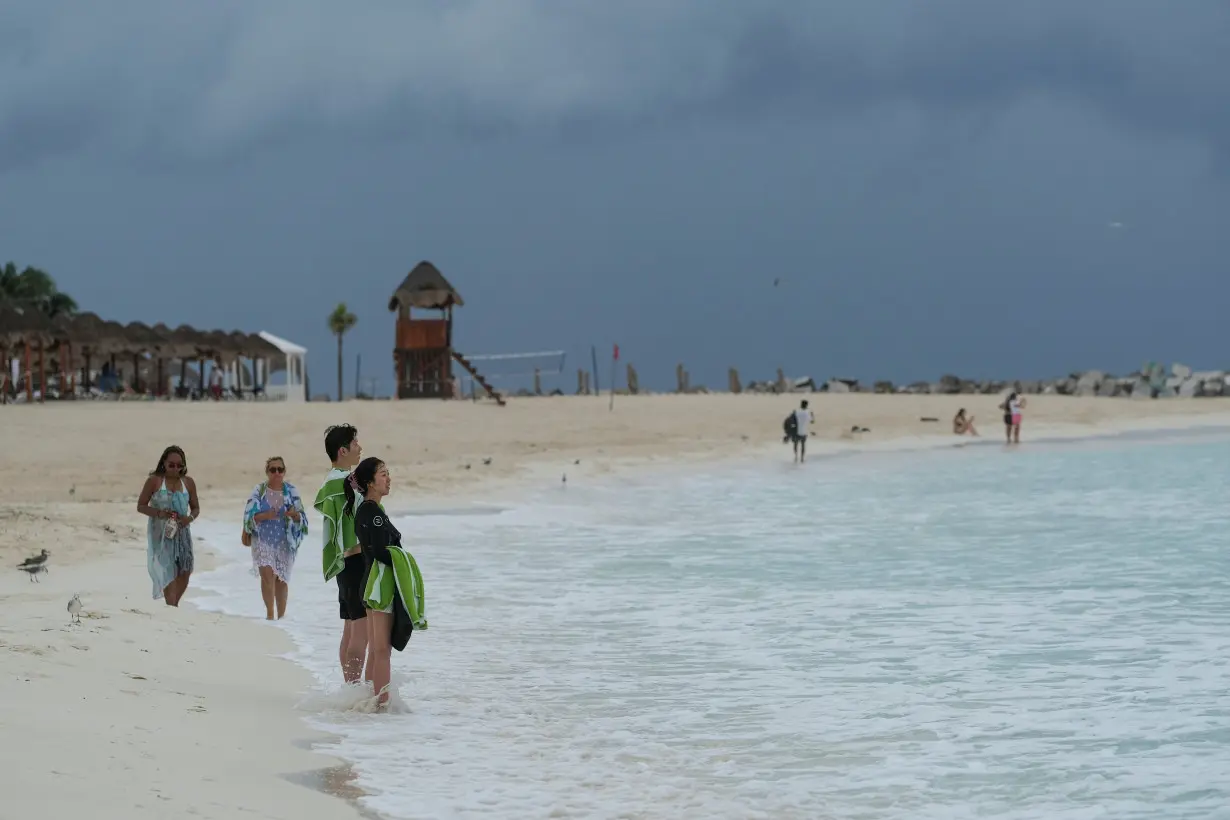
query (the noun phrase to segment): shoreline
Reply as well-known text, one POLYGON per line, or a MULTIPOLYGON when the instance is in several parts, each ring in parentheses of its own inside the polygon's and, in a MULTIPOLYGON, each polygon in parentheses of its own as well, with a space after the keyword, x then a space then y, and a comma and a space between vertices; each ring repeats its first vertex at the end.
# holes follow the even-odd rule
MULTIPOLYGON (((301 728, 301 736, 286 737, 287 743, 313 756, 322 765, 278 773, 278 777, 288 783, 343 802, 356 812, 353 816, 373 820, 383 820, 380 815, 362 806, 360 799, 367 793, 356 785, 357 771, 352 762, 320 749, 322 744, 337 738, 334 734, 311 727, 298 707, 299 700, 316 684, 312 673, 293 659, 294 639, 286 630, 278 627, 276 622, 206 608, 202 601, 217 597, 217 593, 200 586, 198 574, 209 576, 230 565, 232 560, 220 552, 217 545, 203 541, 203 550, 208 558, 208 567, 194 571, 194 581, 198 582, 191 597, 185 596, 184 603, 198 613, 244 624, 253 624, 267 632, 283 651, 273 651, 266 655, 266 660, 294 670, 296 685, 286 691, 288 711, 301 728)), ((220 521, 206 517, 201 521, 208 526, 219 527, 220 521)), ((253 577, 252 596, 258 596, 259 592, 253 577)), ((337 814, 340 820, 352 816, 348 814, 337 814)))
MULTIPOLYGON (((1 737, 10 766, 41 771, 10 794, 10 805, 61 814, 110 801, 100 817, 157 817, 170 800, 192 801, 200 816, 221 818, 260 804, 266 817, 377 817, 361 805, 350 762, 318 747, 334 737, 309 726, 296 698, 314 685, 312 674, 293 659, 295 640, 286 630, 252 629, 251 618, 203 610, 197 582, 177 611, 150 597, 144 563, 144 528, 133 508, 139 483, 166 442, 184 446, 202 498, 202 524, 225 537, 238 515, 265 455, 285 455, 301 494, 312 495, 323 458, 318 437, 326 424, 347 419, 358 426, 368 453, 388 459, 395 478, 396 513, 412 515, 430 505, 462 509, 521 499, 531 490, 559 485, 562 472, 579 484, 645 472, 691 471, 724 464, 791 461, 790 448, 781 443, 780 418, 799 401, 799 395, 622 397, 614 414, 582 398, 536 399, 499 408, 463 403, 348 403, 344 405, 68 406, 12 413, 0 433, 0 443, 10 455, 0 467, 0 558, 14 565, 44 542, 52 549, 51 572, 34 585, 12 568, 0 581, 0 595, 10 607, 0 635, 6 674, 0 684, 1 737), (65 601, 81 591, 87 615, 81 627, 69 627, 65 601), (138 430, 146 443, 135 448, 115 443, 115 424, 138 430), (116 773, 157 769, 134 789, 116 773), (31 755, 24 739, 37 732, 47 741, 31 755), (236 737, 246 739, 256 727, 261 736, 234 753, 236 737)), ((808 455, 817 459, 1004 445, 1000 426, 968 396, 911 398, 810 394, 818 422, 808 455), (981 438, 953 437, 944 414, 960 401, 979 408, 981 438), (842 434, 855 424, 872 428, 867 435, 842 434), (919 415, 940 416, 939 423, 919 423, 919 415)), ((1027 413, 1021 447, 1140 434, 1230 432, 1230 400, 1168 401, 1164 405, 1063 398, 1038 402, 1034 417, 1027 413)), ((199 540, 197 573, 205 573, 227 559, 206 536, 199 540)), ((299 571, 313 572, 312 532, 299 571)))
MULTIPOLYGON (((0 678, 4 735, 0 764, 22 775, 6 792, 6 804, 15 816, 72 816, 91 806, 98 818, 160 818, 192 808, 195 816, 220 820, 252 811, 263 817, 292 820, 306 816, 361 817, 355 805, 299 783, 343 762, 311 749, 326 736, 306 725, 294 711, 294 698, 311 677, 300 666, 283 657, 285 636, 238 619, 187 605, 176 610, 151 597, 142 554, 119 554, 67 566, 54 566, 35 584, 7 572, 0 593, 8 605, 0 636, 6 674, 0 678), (80 625, 71 624, 64 602, 77 591, 84 602, 80 625)), ((209 546, 198 547, 205 567, 212 561, 209 546)))

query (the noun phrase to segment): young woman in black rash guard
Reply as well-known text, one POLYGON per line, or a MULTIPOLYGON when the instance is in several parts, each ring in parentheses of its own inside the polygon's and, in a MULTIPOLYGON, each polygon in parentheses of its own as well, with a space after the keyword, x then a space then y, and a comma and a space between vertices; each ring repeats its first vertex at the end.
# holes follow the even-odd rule
MULTIPOLYGON (((355 469, 352 475, 354 486, 364 499, 354 511, 355 533, 367 565, 366 577, 370 583, 372 565, 379 562, 393 572, 393 564, 388 547, 401 547, 401 535, 385 513, 379 502, 390 492, 390 478, 386 465, 375 457, 365 459, 355 469)), ((394 594, 389 606, 383 611, 368 607, 368 640, 367 669, 380 705, 388 702, 387 688, 391 678, 391 651, 395 643, 399 644, 398 649, 403 649, 414 626, 399 610, 398 596, 394 594)), ((347 500, 348 505, 355 503, 352 497, 347 500)))

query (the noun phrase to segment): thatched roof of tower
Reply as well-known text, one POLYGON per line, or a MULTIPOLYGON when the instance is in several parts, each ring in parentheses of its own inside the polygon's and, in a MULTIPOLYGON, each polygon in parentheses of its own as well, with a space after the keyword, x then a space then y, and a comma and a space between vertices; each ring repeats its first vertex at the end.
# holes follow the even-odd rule
POLYGON ((461 296, 435 266, 430 261, 422 261, 409 273, 391 297, 388 307, 391 312, 402 307, 442 310, 452 305, 463 306, 464 302, 461 296))

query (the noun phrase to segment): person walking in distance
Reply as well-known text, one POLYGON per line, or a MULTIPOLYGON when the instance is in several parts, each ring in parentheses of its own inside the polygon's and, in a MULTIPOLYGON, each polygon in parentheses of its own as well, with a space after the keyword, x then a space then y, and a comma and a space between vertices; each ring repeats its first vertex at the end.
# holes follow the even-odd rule
POLYGON ((793 436, 793 442, 795 461, 801 463, 805 461, 806 442, 810 433, 810 426, 814 421, 814 415, 809 408, 808 400, 801 400, 799 409, 794 411, 795 421, 795 430, 793 436))
POLYGON ((340 617, 344 624, 339 649, 339 661, 346 683, 357 683, 363 678, 364 660, 367 650, 367 634, 366 609, 363 601, 366 566, 354 530, 354 511, 361 499, 348 503, 354 492, 350 484, 351 472, 361 459, 362 452, 357 429, 349 424, 330 426, 325 432, 324 445, 332 466, 315 498, 314 507, 323 517, 323 570, 325 581, 337 580, 340 617))

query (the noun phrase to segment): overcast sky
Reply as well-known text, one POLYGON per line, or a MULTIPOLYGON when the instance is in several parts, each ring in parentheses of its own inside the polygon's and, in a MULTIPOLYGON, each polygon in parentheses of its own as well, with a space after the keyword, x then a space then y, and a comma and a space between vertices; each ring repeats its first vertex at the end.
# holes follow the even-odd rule
POLYGON ((12 0, 0 4, 0 259, 45 267, 84 307, 109 318, 274 332, 308 346, 313 394, 334 388, 335 352, 324 318, 341 299, 360 317, 346 349, 363 355, 365 373, 392 382, 390 293, 419 259, 431 259, 464 295, 455 337, 461 350, 485 353, 567 348, 569 371, 617 341, 649 385, 671 385, 676 361, 688 364, 693 381, 724 386, 726 366, 763 379, 781 366, 794 375, 933 380, 946 371, 980 377, 1041 377, 1094 367, 1125 372, 1149 358, 1230 367, 1230 5, 1223 0, 618 0, 376 0, 355 4, 298 0, 76 3, 12 0))

